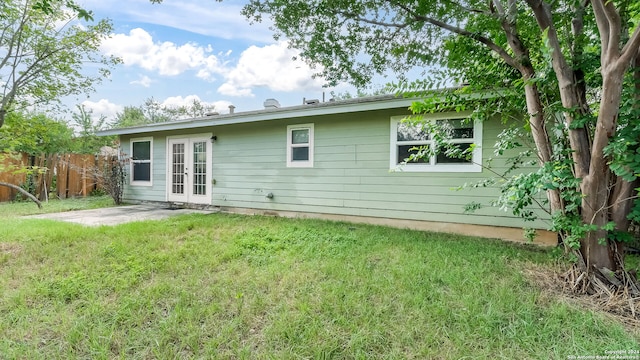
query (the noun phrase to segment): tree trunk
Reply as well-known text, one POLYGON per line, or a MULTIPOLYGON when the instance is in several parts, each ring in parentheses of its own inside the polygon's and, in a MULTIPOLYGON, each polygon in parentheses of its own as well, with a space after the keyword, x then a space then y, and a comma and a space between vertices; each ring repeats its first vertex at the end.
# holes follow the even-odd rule
MULTIPOLYGON (((618 176, 614 185, 609 201, 610 213, 610 218, 616 225, 615 230, 624 232, 628 231, 631 223, 627 216, 630 212, 634 202, 634 196, 638 187, 640 187, 640 178, 636 178, 633 182, 628 182, 618 176)), ((637 111, 640 107, 640 48, 638 50, 632 64, 633 69, 634 89, 634 107, 637 111)), ((611 244, 614 255, 618 254, 620 259, 624 259, 624 249, 621 242, 611 244)))
MULTIPOLYGON (((525 92, 528 114, 529 112, 529 121, 534 142, 538 151, 539 162, 541 165, 551 160, 551 152, 552 154, 550 139, 546 129, 546 125, 543 114, 544 113, 537 86, 531 82, 531 77, 533 73, 524 73, 523 76, 525 83, 525 92)), ((550 209, 552 213, 562 209, 563 207, 559 192, 556 190, 547 190, 547 197, 549 201, 550 209)))
MULTIPOLYGON (((526 0, 534 14, 539 27, 543 32, 547 32, 547 41, 552 50, 551 53, 551 61, 554 72, 558 81, 559 90, 562 104, 565 109, 564 115, 565 121, 569 129, 568 134, 570 145, 573 151, 574 169, 576 177, 583 178, 588 174, 590 159, 590 141, 589 134, 586 127, 574 128, 570 128, 571 125, 577 116, 584 115, 589 108, 585 100, 581 101, 584 97, 580 94, 582 86, 578 84, 580 77, 567 61, 563 54, 554 23, 550 4, 544 1, 538 0, 526 0)), ((580 29, 573 29, 577 31, 583 31, 580 29)))
MULTIPOLYGON (((610 213, 609 217, 616 225, 615 230, 624 232, 628 231, 631 223, 627 216, 630 212, 634 202, 633 194, 640 185, 640 179, 630 182, 618 177, 614 186, 609 201, 610 213)), ((624 253, 623 244, 619 242, 615 242, 611 244, 614 257, 616 254, 620 255, 620 259, 624 259, 624 253)))
MULTIPOLYGON (((610 180, 613 175, 603 154, 603 150, 609 143, 610 138, 615 134, 622 90, 622 80, 624 72, 623 67, 609 68, 605 66, 602 70, 603 80, 602 95, 592 148, 590 165, 588 175, 584 178, 581 186, 583 195, 582 206, 582 216, 584 223, 601 227, 609 222, 609 209, 611 197, 610 180)), ((598 229, 588 233, 581 245, 581 250, 589 271, 592 267, 601 268, 606 267, 615 271, 619 265, 614 257, 613 248, 608 243, 606 230, 598 229), (604 245, 600 244, 601 239, 604 239, 604 245)))

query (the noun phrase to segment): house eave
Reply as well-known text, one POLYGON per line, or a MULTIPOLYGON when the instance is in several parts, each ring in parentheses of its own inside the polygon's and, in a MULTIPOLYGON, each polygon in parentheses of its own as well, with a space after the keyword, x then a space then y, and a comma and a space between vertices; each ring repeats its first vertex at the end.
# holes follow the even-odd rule
POLYGON ((326 115, 395 108, 408 108, 417 98, 406 98, 388 95, 363 98, 351 99, 343 101, 329 102, 272 109, 265 109, 229 114, 202 117, 134 127, 111 129, 98 132, 98 136, 126 135, 170 131, 182 129, 189 129, 246 123, 326 115))
MULTIPOLYGON (((228 114, 201 117, 133 127, 104 130, 97 133, 98 136, 125 135, 141 134, 170 131, 185 129, 193 129, 225 125, 288 119, 296 118, 349 113, 390 109, 408 109, 411 104, 425 97, 406 97, 395 95, 381 95, 376 96, 357 98, 306 105, 302 105, 271 109, 264 109, 228 114)), ((497 96, 502 92, 498 90, 493 92, 473 93, 462 95, 467 98, 487 98, 497 96)))

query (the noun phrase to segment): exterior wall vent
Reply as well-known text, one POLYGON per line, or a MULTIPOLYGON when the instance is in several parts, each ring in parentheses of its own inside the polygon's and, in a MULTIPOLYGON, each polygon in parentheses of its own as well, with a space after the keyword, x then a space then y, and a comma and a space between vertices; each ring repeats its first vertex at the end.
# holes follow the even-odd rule
POLYGON ((263 104, 265 109, 275 109, 280 108, 280 104, 276 99, 270 98, 268 99, 266 99, 263 104))

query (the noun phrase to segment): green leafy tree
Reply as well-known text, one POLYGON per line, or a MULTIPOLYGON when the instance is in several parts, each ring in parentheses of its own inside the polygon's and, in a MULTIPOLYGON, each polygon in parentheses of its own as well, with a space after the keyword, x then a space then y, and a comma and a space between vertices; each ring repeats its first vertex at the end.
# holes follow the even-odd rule
MULTIPOLYGON (((611 157, 605 152, 625 125, 620 121, 624 78, 636 71, 630 65, 639 61, 640 29, 637 25, 637 4, 626 1, 593 0, 589 1, 564 0, 551 2, 541 0, 431 1, 410 2, 390 0, 335 1, 331 0, 250 0, 243 13, 255 22, 267 17, 272 21, 276 38, 286 37, 292 47, 301 50, 301 56, 311 63, 321 65, 319 72, 332 84, 346 80, 363 87, 377 74, 392 70, 401 76, 411 69, 421 67, 442 75, 419 85, 428 87, 446 84, 459 75, 476 74, 464 80, 485 86, 490 79, 501 87, 518 89, 524 101, 522 105, 528 116, 526 127, 534 144, 541 170, 568 167, 562 175, 572 178, 557 186, 544 180, 554 176, 539 174, 558 228, 569 231, 578 244, 570 244, 583 260, 587 271, 606 268, 616 270, 622 266, 620 242, 612 234, 627 230, 632 199, 636 196, 637 169, 633 169, 633 176, 622 176, 611 168, 611 157), (568 200, 562 191, 573 189, 572 197, 568 200), (559 117, 559 121, 549 124, 549 116, 559 117), (563 165, 557 161, 568 156, 570 161, 563 165)), ((417 111, 434 110, 434 105, 427 103, 413 107, 417 111)))
POLYGON ((139 126, 154 123, 165 122, 185 118, 192 118, 205 116, 206 114, 215 110, 214 106, 204 103, 198 99, 194 99, 187 105, 171 107, 163 105, 152 97, 145 100, 144 104, 140 106, 126 106, 122 112, 117 113, 115 119, 109 126, 116 128, 139 126))
MULTIPOLYGON (((7 173, 20 173, 30 175, 41 173, 42 169, 32 166, 25 166, 7 165, 3 159, 12 157, 16 154, 25 153, 31 156, 69 152, 73 146, 73 130, 63 121, 52 119, 43 114, 32 114, 16 112, 11 112, 6 117, 5 125, 0 130, 0 172, 7 173)), ((26 190, 14 184, 0 182, 0 186, 9 187, 21 193, 41 207, 40 201, 26 190)))
POLYGON ((186 105, 174 107, 165 106, 163 108, 166 114, 170 116, 171 119, 187 118, 191 118, 202 117, 211 112, 215 110, 215 106, 204 103, 198 99, 194 99, 186 105))
POLYGON ((114 121, 109 125, 114 128, 119 128, 137 126, 144 125, 150 123, 150 122, 146 117, 143 111, 140 107, 134 106, 125 106, 122 112, 118 112, 115 117, 114 121))
POLYGON ((93 16, 92 12, 81 7, 78 4, 71 0, 37 0, 33 1, 31 5, 32 9, 41 11, 46 14, 53 14, 56 10, 56 5, 63 5, 77 14, 77 17, 86 21, 93 21, 93 16))
POLYGON ((106 121, 106 117, 102 116, 95 121, 92 116, 93 112, 91 110, 87 110, 83 105, 77 105, 77 113, 72 114, 73 123, 78 129, 78 135, 75 139, 75 146, 74 151, 79 153, 88 154, 95 154, 99 153, 101 147, 110 145, 114 142, 114 137, 100 137, 96 135, 97 132, 104 129, 106 121))
POLYGON ((100 56, 99 48, 101 41, 112 32, 112 24, 105 19, 93 24, 77 24, 78 17, 91 21, 91 14, 71 1, 6 0, 0 3, 0 80, 0 128, 2 126, 8 113, 38 104, 54 104, 65 96, 83 93, 93 90, 93 85, 108 76, 109 69, 119 62, 118 58, 100 56), (87 75, 86 63, 98 64, 96 74, 87 75))
POLYGON ((353 94, 348 91, 341 92, 337 92, 331 91, 330 96, 331 94, 333 100, 345 100, 355 98, 368 97, 373 96, 393 94, 394 88, 392 84, 389 85, 378 87, 369 86, 365 87, 360 87, 356 88, 356 92, 357 93, 353 94))
POLYGON ((168 113, 166 108, 159 102, 152 97, 147 99, 146 99, 144 103, 141 108, 145 116, 149 123, 159 123, 166 122, 172 120, 172 116, 168 113))
POLYGON ((43 114, 30 114, 26 113, 12 112, 6 116, 5 124, 0 130, 0 152, 6 153, 11 152, 20 152, 32 155, 64 153, 71 151, 73 144, 73 130, 64 121, 52 119, 43 114))

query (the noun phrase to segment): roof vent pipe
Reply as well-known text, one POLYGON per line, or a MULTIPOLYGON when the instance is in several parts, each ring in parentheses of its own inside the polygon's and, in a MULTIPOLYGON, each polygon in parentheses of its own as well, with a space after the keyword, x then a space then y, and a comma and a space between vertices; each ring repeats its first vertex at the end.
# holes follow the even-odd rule
POLYGON ((267 109, 275 109, 280 108, 280 104, 276 99, 270 98, 266 100, 265 100, 263 104, 266 110, 267 109))
POLYGON ((236 107, 234 105, 230 105, 228 106, 229 110, 229 114, 234 114, 234 111, 236 107))

